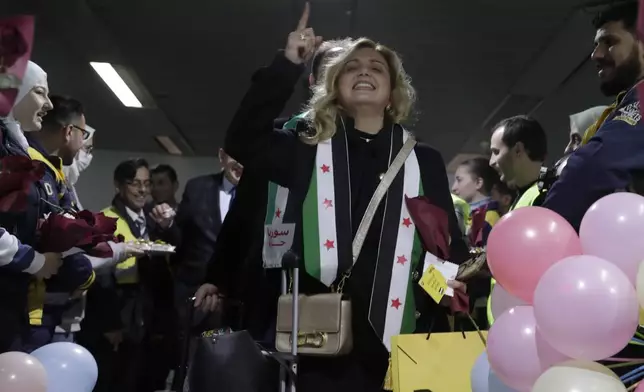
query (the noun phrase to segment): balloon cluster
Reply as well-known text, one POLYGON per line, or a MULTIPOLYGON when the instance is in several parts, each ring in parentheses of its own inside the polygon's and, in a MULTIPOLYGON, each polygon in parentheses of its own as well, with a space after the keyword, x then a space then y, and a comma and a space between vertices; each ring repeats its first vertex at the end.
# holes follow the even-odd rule
POLYGON ((84 347, 71 343, 53 343, 42 347, 29 354, 18 352, 9 352, 0 354, 0 391, 33 392, 91 392, 94 388, 98 375, 97 363, 94 358, 84 347))
POLYGON ((488 239, 487 255, 489 267, 497 283, 493 288, 491 310, 496 319, 489 331, 486 356, 479 359, 473 371, 485 373, 485 365, 505 389, 491 388, 489 384, 473 384, 473 392, 515 391, 520 392, 588 392, 593 391, 626 392, 624 384, 611 370, 595 362, 615 355, 627 346, 637 331, 640 307, 644 302, 644 271, 638 272, 644 258, 644 197, 633 193, 615 193, 600 199, 585 213, 578 236, 564 218, 549 210, 538 207, 520 208, 506 215, 496 224, 488 239))

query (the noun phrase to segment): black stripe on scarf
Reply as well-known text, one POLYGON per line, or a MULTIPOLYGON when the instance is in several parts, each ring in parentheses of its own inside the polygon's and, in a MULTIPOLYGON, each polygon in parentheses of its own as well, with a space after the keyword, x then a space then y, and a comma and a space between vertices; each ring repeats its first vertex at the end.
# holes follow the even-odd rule
POLYGON ((350 191, 351 187, 349 171, 348 148, 347 144, 346 133, 341 124, 339 124, 336 135, 332 138, 332 147, 334 178, 335 197, 334 204, 336 223, 336 243, 338 254, 338 271, 337 276, 339 280, 343 273, 347 272, 353 265, 352 256, 352 224, 356 226, 360 222, 351 222, 351 202, 350 191))
MULTIPOLYGON (((382 203, 385 205, 380 240, 378 257, 371 296, 371 303, 369 311, 369 320, 378 337, 382 339, 384 333, 386 314, 388 309, 391 305, 389 294, 392 270, 395 256, 396 241, 399 227, 401 224, 400 207, 403 200, 404 184, 404 165, 398 173, 391 185, 382 203)), ((403 133, 397 126, 393 133, 391 163, 403 145, 402 138, 403 133)), ((405 298, 399 299, 404 302, 405 298)))

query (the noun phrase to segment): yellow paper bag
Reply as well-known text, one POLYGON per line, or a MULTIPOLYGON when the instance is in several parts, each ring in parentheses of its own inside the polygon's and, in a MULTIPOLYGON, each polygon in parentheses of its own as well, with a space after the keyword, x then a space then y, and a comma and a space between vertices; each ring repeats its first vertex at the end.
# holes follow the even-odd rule
MULTIPOLYGON (((392 378, 394 392, 415 392, 420 391, 443 392, 471 392, 470 373, 475 361, 485 348, 477 332, 466 332, 464 337, 462 332, 455 332, 451 333, 432 333, 427 340, 427 334, 420 334, 400 335, 392 337, 391 353, 392 357, 392 378)), ((482 330, 483 335, 487 337, 487 332, 482 330)))

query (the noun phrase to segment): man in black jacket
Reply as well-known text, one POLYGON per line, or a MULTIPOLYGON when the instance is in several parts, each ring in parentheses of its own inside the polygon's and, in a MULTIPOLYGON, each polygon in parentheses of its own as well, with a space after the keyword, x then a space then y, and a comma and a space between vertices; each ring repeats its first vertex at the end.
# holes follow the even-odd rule
POLYGON ((192 296, 205 278, 207 266, 213 256, 215 247, 222 224, 236 196, 236 189, 243 172, 243 167, 228 155, 224 150, 220 148, 219 157, 222 168, 220 173, 197 177, 188 181, 179 206, 175 220, 175 224, 181 233, 181 242, 175 259, 176 263, 176 282, 175 298, 179 304, 184 304, 186 300, 192 296))

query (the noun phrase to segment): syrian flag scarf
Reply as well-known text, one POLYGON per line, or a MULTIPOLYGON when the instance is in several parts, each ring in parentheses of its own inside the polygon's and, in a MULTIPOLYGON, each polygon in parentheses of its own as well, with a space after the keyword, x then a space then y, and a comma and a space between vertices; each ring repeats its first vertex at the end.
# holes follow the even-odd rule
MULTIPOLYGON (((382 223, 379 249, 370 307, 369 318, 372 326, 390 352, 390 337, 403 333, 412 333, 415 328, 415 303, 411 276, 420 261, 423 251, 415 226, 408 212, 405 197, 412 198, 423 195, 419 164, 414 150, 412 150, 381 203, 385 207, 382 223)), ((318 143, 314 168, 306 197, 302 205, 304 261, 306 272, 330 288, 353 266, 352 243, 352 225, 360 222, 351 222, 351 206, 349 162, 346 133, 339 129, 334 138, 318 143)), ((266 225, 282 223, 283 213, 287 205, 288 189, 270 183, 266 218, 266 225)), ((402 146, 411 135, 400 126, 393 126, 391 134, 389 163, 391 163, 402 146)))

